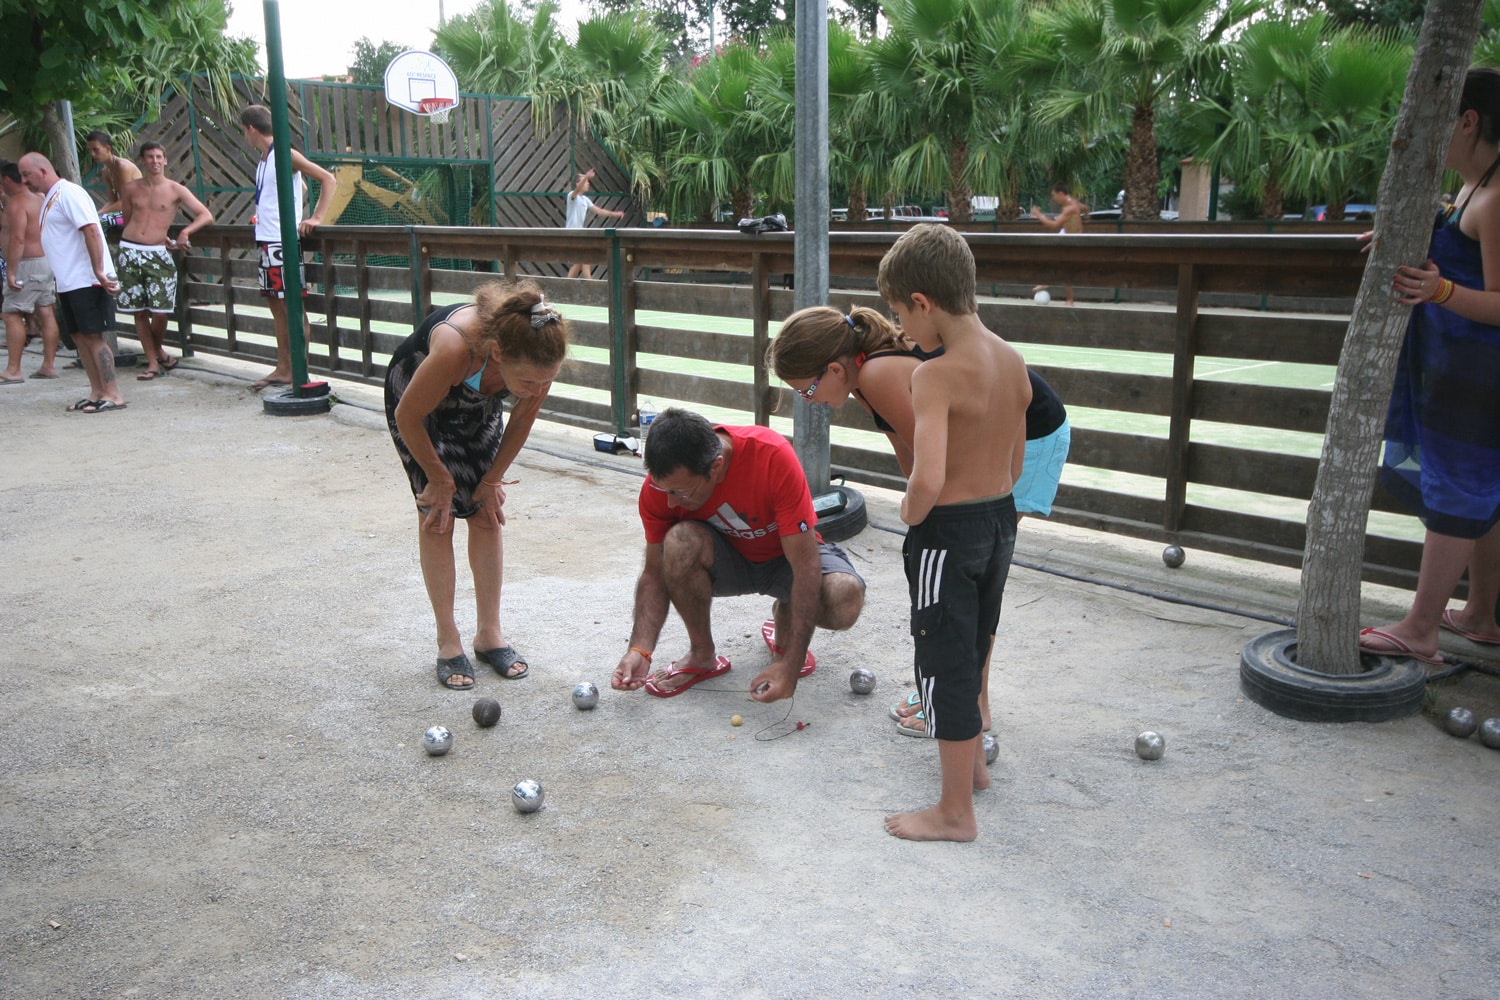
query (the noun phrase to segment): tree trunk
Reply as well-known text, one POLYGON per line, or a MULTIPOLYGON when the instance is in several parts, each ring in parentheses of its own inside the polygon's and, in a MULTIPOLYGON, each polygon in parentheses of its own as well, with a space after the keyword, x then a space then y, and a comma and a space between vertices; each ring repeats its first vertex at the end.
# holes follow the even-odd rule
POLYGON ((1429 0, 1377 199, 1380 209, 1368 261, 1344 343, 1334 386, 1323 451, 1307 517, 1307 536, 1297 617, 1297 662, 1302 668, 1330 674, 1354 674, 1362 670, 1357 641, 1361 576, 1366 528, 1387 407, 1410 310, 1391 300, 1390 281, 1399 264, 1426 260, 1445 153, 1452 135, 1462 84, 1478 31, 1483 0, 1429 0))
POLYGON ((947 195, 947 208, 949 220, 953 222, 969 222, 973 220, 972 200, 973 192, 965 177, 968 158, 968 145, 962 138, 955 138, 949 145, 949 163, 950 177, 947 195))
POLYGON ((55 102, 47 102, 42 109, 42 127, 49 148, 48 152, 55 170, 60 177, 77 183, 81 181, 79 174, 74 137, 69 132, 60 116, 55 102))
POLYGON ((1278 181, 1268 178, 1263 188, 1262 201, 1262 219, 1276 220, 1281 218, 1284 213, 1284 193, 1278 181))
POLYGON ((753 206, 753 196, 748 188, 738 188, 731 193, 731 199, 735 222, 749 217, 753 206))
POLYGON ((1345 219, 1347 200, 1345 197, 1338 199, 1331 199, 1326 203, 1325 216, 1325 221, 1342 221, 1345 219))
POLYGON ((1154 133, 1154 108, 1148 105, 1134 108, 1132 114, 1132 129, 1125 167, 1125 183, 1126 195, 1123 207, 1124 218, 1128 220, 1156 220, 1160 218, 1157 189, 1160 177, 1157 146, 1154 133))
POLYGON ((867 220, 867 199, 862 184, 856 182, 851 185, 848 203, 848 221, 862 223, 867 220))

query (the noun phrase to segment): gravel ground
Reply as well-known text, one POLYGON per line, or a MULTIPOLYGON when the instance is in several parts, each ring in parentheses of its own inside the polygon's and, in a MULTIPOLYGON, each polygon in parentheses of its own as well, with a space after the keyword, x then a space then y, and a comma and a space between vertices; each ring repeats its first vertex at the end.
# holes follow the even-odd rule
MULTIPOLYGON (((817 635, 818 670, 789 705, 758 706, 743 690, 767 658, 757 631, 768 604, 744 598, 716 604, 716 634, 735 671, 671 702, 608 690, 608 675, 624 646, 641 545, 629 459, 594 454, 584 431, 539 425, 510 490, 504 627, 534 666, 523 682, 480 676, 477 693, 503 702, 501 724, 481 731, 469 719, 474 695, 439 689, 410 499, 380 417, 346 404, 327 417, 269 418, 244 385, 248 369, 213 358, 155 384, 126 383, 129 410, 96 416, 62 412, 85 388, 81 373, 0 390, 4 744, 12 749, 0 767, 0 995, 8 997, 1067 997, 1497 997, 1496 842, 1500 753, 1444 735, 1430 714, 1378 725, 1311 725, 1283 720, 1244 700, 1237 686, 1239 649, 1270 624, 1017 567, 1006 598, 992 696, 1001 755, 978 805, 981 839, 972 845, 903 843, 882 832, 882 815, 930 803, 938 785, 936 746, 895 734, 885 709, 910 690, 905 590, 891 496, 869 492, 873 526, 847 545, 871 584, 866 614, 850 633, 817 635), (531 817, 513 812, 507 793, 523 777, 545 784, 546 808, 531 817), (1132 737, 1150 727, 1168 739, 1164 760, 1139 761, 1132 737), (433 723, 457 734, 452 754, 430 759, 419 741, 433 723), (568 693, 583 678, 604 689, 597 711, 575 711, 568 693), (858 665, 880 677, 874 696, 852 695, 845 678, 858 665)), ((1028 521, 1017 558, 1275 615, 1293 613, 1296 574, 1193 552, 1182 570, 1164 570, 1156 546, 1028 521)), ((1441 693, 1493 705, 1500 680, 1470 674, 1441 693)), ((1402 595, 1374 592, 1370 620, 1392 611, 1402 595)), ((341 387, 341 399, 378 406, 376 390, 341 387)), ((668 657, 685 639, 674 617, 660 645, 668 657)))

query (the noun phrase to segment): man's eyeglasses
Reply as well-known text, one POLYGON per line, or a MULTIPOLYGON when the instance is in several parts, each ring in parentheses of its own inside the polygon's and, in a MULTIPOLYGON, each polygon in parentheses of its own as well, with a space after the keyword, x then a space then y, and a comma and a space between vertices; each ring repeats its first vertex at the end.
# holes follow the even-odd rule
POLYGON ((829 366, 825 366, 806 388, 795 390, 806 400, 811 401, 817 390, 820 384, 821 380, 826 374, 829 366))
POLYGON ((661 487, 648 476, 646 481, 649 487, 655 491, 665 493, 680 502, 691 503, 695 497, 707 484, 708 480, 701 483, 691 491, 685 492, 678 490, 671 490, 661 487))

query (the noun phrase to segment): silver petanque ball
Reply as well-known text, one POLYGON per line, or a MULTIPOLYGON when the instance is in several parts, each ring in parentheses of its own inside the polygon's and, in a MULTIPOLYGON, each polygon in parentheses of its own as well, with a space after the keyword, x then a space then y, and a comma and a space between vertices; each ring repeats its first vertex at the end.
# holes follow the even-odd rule
POLYGON ((877 680, 875 675, 872 671, 862 668, 856 668, 849 674, 849 682, 852 692, 859 695, 867 695, 873 692, 877 680))
POLYGON ((1467 738, 1475 733, 1478 728, 1478 723, 1472 711, 1462 707, 1454 707, 1447 712, 1444 721, 1444 727, 1450 735, 1460 738, 1467 738))
POLYGON ((1163 756, 1165 748, 1165 740, 1161 735, 1153 731, 1145 731, 1137 736, 1135 742, 1135 751, 1142 760, 1158 760, 1163 756))
POLYGON ((982 740, 982 744, 985 761, 987 766, 993 764, 999 756, 999 747, 998 742, 994 736, 990 734, 985 734, 982 740))
POLYGON ((435 725, 425 731, 422 743, 425 751, 431 756, 441 756, 446 754, 451 750, 454 740, 452 733, 445 727, 440 725, 435 725))
POLYGON ((1500 718, 1491 717, 1485 720, 1480 726, 1478 730, 1480 740, 1487 747, 1494 749, 1500 749, 1500 718))
POLYGON ((515 785, 512 792, 512 800, 515 810, 524 814, 534 813, 542 807, 545 796, 545 792, 539 782, 527 779, 520 782, 515 785))
POLYGON ((1165 565, 1169 568, 1178 569, 1184 564, 1186 556, 1185 552, 1180 546, 1174 545, 1169 545, 1162 551, 1162 558, 1165 565))
POLYGON ((571 697, 575 707, 581 710, 591 710, 596 707, 599 699, 599 691, 593 683, 583 680, 574 686, 571 697))

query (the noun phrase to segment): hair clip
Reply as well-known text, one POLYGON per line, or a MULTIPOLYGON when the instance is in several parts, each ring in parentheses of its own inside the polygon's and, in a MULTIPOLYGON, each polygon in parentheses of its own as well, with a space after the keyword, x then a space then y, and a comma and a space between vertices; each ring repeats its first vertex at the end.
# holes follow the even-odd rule
POLYGON ((844 315, 844 319, 851 329, 857 329, 856 323, 852 315, 844 315))

